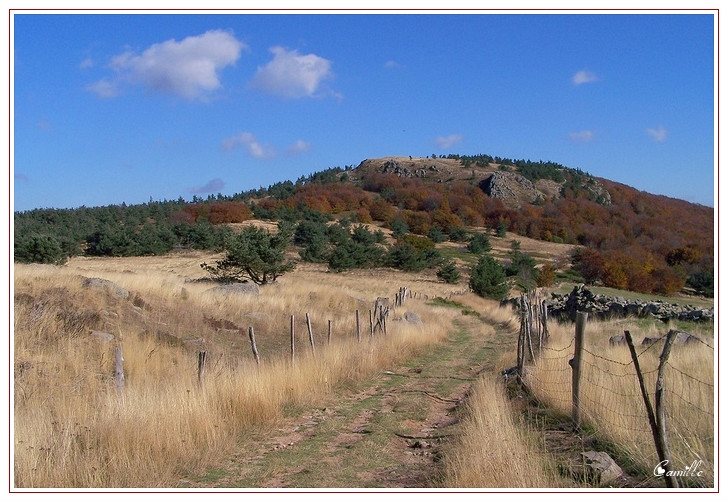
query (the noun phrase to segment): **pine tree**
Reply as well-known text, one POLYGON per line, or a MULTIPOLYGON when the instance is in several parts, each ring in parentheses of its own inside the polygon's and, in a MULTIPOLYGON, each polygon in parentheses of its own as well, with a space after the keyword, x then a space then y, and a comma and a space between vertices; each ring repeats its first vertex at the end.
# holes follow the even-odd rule
POLYGON ((502 266, 491 256, 483 255, 472 269, 469 283, 471 290, 480 296, 486 298, 492 298, 498 300, 503 300, 509 289, 506 280, 505 272, 502 266))

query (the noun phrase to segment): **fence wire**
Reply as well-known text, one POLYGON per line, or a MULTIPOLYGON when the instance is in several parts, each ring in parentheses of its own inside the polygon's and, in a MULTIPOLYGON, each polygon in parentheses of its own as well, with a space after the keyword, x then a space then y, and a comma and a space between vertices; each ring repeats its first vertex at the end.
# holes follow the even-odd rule
MULTIPOLYGON (((583 418, 601 434, 628 451, 633 459, 652 475, 652 470, 658 461, 651 429, 635 366, 625 347, 614 347, 602 352, 596 347, 583 348, 579 403, 583 418)), ((714 385, 706 377, 706 370, 689 361, 684 366, 670 360, 665 366, 665 415, 672 457, 676 465, 689 465, 696 459, 712 465, 713 458, 714 416, 714 385), (700 371, 700 376, 691 374, 700 371)), ((544 345, 532 368, 524 372, 524 382, 541 401, 565 413, 569 413, 572 405, 572 369, 569 363, 574 355, 575 339, 571 338, 564 346, 544 345)), ((639 352, 638 357, 645 385, 653 407, 659 360, 658 354, 648 346, 639 352)), ((713 486, 713 473, 711 465, 710 475, 703 479, 694 481, 705 486, 713 486)), ((710 351, 712 362, 712 346, 702 340, 698 350, 710 351)), ((672 352, 676 360, 684 362, 678 353, 684 347, 675 347, 672 352)))

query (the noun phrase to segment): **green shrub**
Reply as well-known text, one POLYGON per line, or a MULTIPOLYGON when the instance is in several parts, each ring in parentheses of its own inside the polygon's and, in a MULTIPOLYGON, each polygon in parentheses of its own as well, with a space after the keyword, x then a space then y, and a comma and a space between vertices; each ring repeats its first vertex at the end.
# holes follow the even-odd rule
POLYGON ((503 300, 509 289, 506 280, 505 270, 492 256, 483 255, 472 269, 469 283, 471 290, 480 296, 486 298, 490 298, 498 300, 503 300))

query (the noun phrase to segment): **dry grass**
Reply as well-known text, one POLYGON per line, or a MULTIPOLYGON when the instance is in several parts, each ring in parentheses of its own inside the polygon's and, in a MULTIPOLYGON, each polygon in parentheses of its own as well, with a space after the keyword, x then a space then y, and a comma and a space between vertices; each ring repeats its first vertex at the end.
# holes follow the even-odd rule
MULTIPOLYGON (((599 435, 616 445, 630 458, 635 467, 650 477, 658 461, 644 402, 642 398, 634 366, 626 346, 609 346, 608 337, 629 330, 638 345, 645 336, 653 337, 664 335, 671 327, 666 325, 644 327, 644 323, 627 320, 610 322, 591 322, 587 325, 581 388, 582 411, 585 423, 599 435)), ((666 409, 669 445, 676 470, 691 465, 693 461, 702 460, 703 478, 682 479, 682 482, 693 482, 700 486, 712 487, 714 478, 714 359, 712 326, 696 326, 695 332, 705 343, 673 347, 666 373, 666 409)), ((536 396, 543 402, 567 415, 571 415, 571 370, 568 364, 573 355, 574 327, 569 325, 552 325, 549 347, 542 355, 535 367, 527 374, 527 383, 536 396)), ((645 376, 646 386, 654 407, 655 384, 662 342, 648 348, 637 345, 641 370, 645 376)))
POLYGON ((369 337, 368 312, 377 296, 392 296, 401 285, 417 288, 430 296, 448 296, 452 287, 434 282, 415 282, 414 276, 391 271, 368 271, 346 274, 329 274, 317 267, 302 266, 273 285, 262 288, 260 294, 227 298, 206 291, 212 284, 192 281, 205 275, 198 265, 211 257, 198 254, 130 259, 73 259, 64 268, 15 265, 14 356, 14 486, 20 488, 173 487, 183 473, 202 473, 231 452, 241 437, 272 426, 290 410, 308 406, 447 336, 456 313, 452 309, 432 307, 419 300, 410 300, 406 307, 421 316, 423 325, 396 322, 397 312, 390 316, 388 336, 369 337), (127 300, 106 292, 82 287, 84 276, 108 279, 131 293, 127 300), (123 349, 126 385, 120 398, 113 382, 113 350, 117 345, 123 349), (202 386, 197 383, 196 353, 203 347, 210 357, 202 386), (247 337, 247 326, 254 326, 262 364, 256 367, 247 337), (296 364, 290 364, 290 314, 296 315, 296 364), (310 313, 315 335, 316 357, 311 353, 304 314, 310 313), (361 311, 362 342, 357 344, 354 310, 361 311), (332 344, 327 341, 327 320, 333 324, 332 344), (111 342, 93 332, 113 334, 111 342))
POLYGON ((505 393, 503 385, 491 380, 481 378, 475 384, 467 409, 467 415, 462 424, 462 432, 451 454, 446 457, 445 486, 463 488, 538 488, 559 486, 558 476, 554 469, 555 463, 550 461, 539 447, 536 437, 520 424, 505 393))

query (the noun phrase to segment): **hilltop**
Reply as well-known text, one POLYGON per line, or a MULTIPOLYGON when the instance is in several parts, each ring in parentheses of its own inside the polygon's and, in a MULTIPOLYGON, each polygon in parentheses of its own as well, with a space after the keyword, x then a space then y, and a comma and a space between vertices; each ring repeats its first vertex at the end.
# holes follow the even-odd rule
MULTIPOLYGON (((459 182, 475 182, 489 196, 502 201, 507 207, 520 208, 527 204, 538 204, 544 201, 563 198, 568 174, 572 171, 564 167, 550 166, 549 177, 537 177, 533 180, 523 175, 519 167, 495 162, 488 158, 475 161, 457 158, 427 158, 409 157, 388 157, 376 159, 366 159, 357 166, 350 175, 350 180, 355 181, 373 173, 394 174, 400 177, 421 179, 425 182, 444 184, 459 182)), ((595 199, 602 200, 605 205, 610 205, 611 201, 608 190, 598 179, 589 177, 588 182, 582 182, 582 188, 590 192, 595 199)), ((549 164, 536 163, 541 166, 549 164)))

